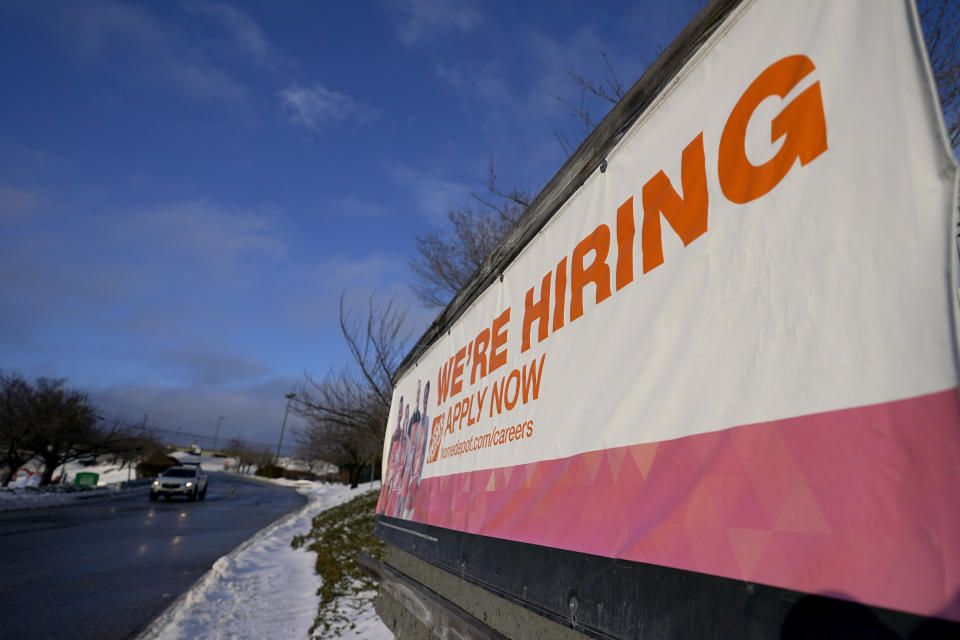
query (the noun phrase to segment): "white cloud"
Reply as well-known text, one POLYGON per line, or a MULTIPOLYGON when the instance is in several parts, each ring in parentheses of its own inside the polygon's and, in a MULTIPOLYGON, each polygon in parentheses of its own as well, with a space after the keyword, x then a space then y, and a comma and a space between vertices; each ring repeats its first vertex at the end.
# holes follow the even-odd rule
POLYGON ((396 183, 410 192, 413 197, 418 209, 417 213, 437 222, 443 219, 451 206, 459 206, 465 202, 471 189, 464 184, 446 180, 420 172, 407 166, 394 164, 387 166, 387 172, 396 183))
POLYGON ((0 222, 9 221, 35 211, 45 202, 43 198, 34 192, 6 185, 0 184, 0 222))
POLYGON ((368 254, 349 258, 342 258, 326 261, 317 268, 318 275, 322 273, 323 284, 332 291, 339 292, 349 287, 369 291, 380 289, 389 289, 401 285, 396 276, 405 271, 406 266, 404 258, 393 255, 387 255, 380 252, 373 252, 368 254))
POLYGON ((204 262, 229 266, 251 257, 279 260, 286 256, 286 244, 271 218, 265 214, 253 212, 228 212, 206 202, 184 202, 134 213, 121 223, 121 229, 130 238, 145 240, 156 247, 188 254, 192 257, 204 262))
POLYGON ((103 0, 88 3, 84 6, 68 6, 63 16, 63 27, 67 29, 87 54, 98 54, 121 41, 145 49, 155 49, 166 45, 169 38, 163 23, 146 11, 136 6, 103 0))
MULTIPOLYGON (((514 135, 514 123, 526 128, 525 136, 544 130, 567 132, 579 128, 579 120, 570 117, 569 109, 557 97, 578 105, 581 91, 569 72, 580 74, 589 79, 604 82, 609 74, 601 56, 606 50, 615 63, 620 59, 589 24, 584 24, 567 33, 559 35, 549 34, 535 27, 519 25, 503 34, 491 36, 491 54, 483 61, 471 60, 456 56, 442 57, 434 62, 434 76, 452 89, 484 104, 481 113, 492 132, 509 131, 514 135)), ((605 101, 586 94, 587 106, 598 121, 611 105, 605 101)), ((631 67, 624 70, 624 87, 629 87, 631 67)), ((559 148, 551 136, 547 145, 559 148)), ((538 147, 525 145, 536 155, 538 147)), ((570 137, 579 137, 583 132, 577 131, 570 137)))
MULTIPOLYGON (((44 219, 26 219, 8 234, 0 233, 0 273, 17 275, 0 280, 0 335, 26 337, 58 326, 65 334, 83 329, 116 337, 134 335, 145 338, 182 340, 186 336, 196 335, 216 317, 237 323, 228 313, 253 290, 262 300, 273 294, 275 275, 288 266, 288 245, 275 215, 257 211, 231 211, 203 202, 185 202, 138 210, 125 209, 75 218, 71 213, 52 212, 44 219)), ((242 320, 246 326, 259 307, 252 308, 242 320)), ((0 339, 0 352, 8 343, 0 339)))
POLYGON ((273 67, 275 55, 262 29, 243 10, 220 3, 199 0, 186 5, 187 9, 208 15, 217 21, 230 33, 240 50, 257 63, 266 67, 273 67))
MULTIPOLYGON (((209 53, 210 40, 191 38, 174 24, 159 17, 144 7, 107 0, 92 0, 84 3, 66 3, 54 9, 31 9, 36 16, 66 36, 83 57, 107 57, 115 61, 122 61, 136 68, 137 72, 122 75, 125 81, 158 85, 194 99, 235 102, 245 100, 249 89, 219 66, 209 53)), ((235 34, 240 28, 240 22, 228 28, 235 34)), ((254 46, 247 35, 246 47, 254 46)))
POLYGON ((463 90, 469 88, 467 73, 465 69, 446 60, 441 60, 436 62, 434 68, 436 77, 446 83, 451 87, 457 90, 463 90))
MULTIPOLYGON (((345 308, 356 314, 365 314, 371 295, 379 304, 394 299, 400 306, 409 307, 408 322, 411 332, 418 337, 434 317, 437 310, 423 308, 410 290, 408 256, 402 253, 372 252, 364 254, 329 257, 321 262, 302 266, 290 272, 290 278, 298 284, 297 295, 286 295, 280 313, 291 326, 305 327, 318 334, 338 336, 337 313, 340 296, 344 296, 345 308)), ((341 358, 328 359, 338 366, 346 361, 341 358)), ((322 359, 311 368, 323 370, 322 359)), ((343 356, 348 357, 344 349, 343 356)))
POLYGON ((328 89, 319 83, 310 88, 293 86, 283 90, 280 95, 283 108, 292 121, 307 128, 317 130, 336 122, 352 119, 362 123, 376 118, 380 114, 377 110, 367 105, 357 102, 345 94, 328 89))
POLYGON ((470 0, 394 0, 388 4, 400 17, 397 27, 398 38, 407 46, 414 46, 422 43, 436 34, 452 31, 469 32, 483 22, 483 16, 470 0))
POLYGON ((192 98, 207 101, 241 102, 247 98, 248 94, 247 88, 216 67, 202 62, 194 62, 182 59, 171 58, 159 63, 157 78, 167 83, 178 91, 192 98))
POLYGON ((321 317, 325 323, 335 323, 338 300, 346 292, 348 306, 354 306, 358 302, 364 305, 372 292, 379 292, 378 297, 388 298, 392 295, 406 293, 407 287, 404 278, 407 272, 407 264, 404 256, 374 251, 370 253, 346 257, 330 257, 319 262, 299 267, 290 271, 290 276, 300 287, 300 296, 289 296, 286 305, 290 317, 295 317, 315 327, 321 317))
POLYGON ((207 343, 198 343, 163 350, 158 359, 159 365, 174 369, 180 378, 187 380, 195 385, 208 386, 216 386, 254 379, 269 373, 270 369, 266 364, 223 348, 218 348, 207 343))
POLYGON ((328 206, 332 209, 339 215, 350 217, 359 217, 364 218, 385 216, 388 212, 388 209, 382 202, 364 199, 353 195, 348 195, 331 200, 328 206))
MULTIPOLYGON (((241 386, 219 387, 191 385, 187 386, 127 383, 90 389, 91 401, 107 415, 138 423, 147 412, 149 425, 166 430, 163 435, 170 439, 178 429, 187 434, 196 434, 209 437, 201 443, 209 447, 215 434, 219 416, 224 416, 219 433, 219 441, 221 445, 235 438, 276 446, 285 401, 283 395, 302 379, 298 377, 275 377, 241 386)), ((284 450, 294 442, 289 435, 293 427, 300 424, 300 420, 291 413, 287 422, 287 436, 284 440, 284 450)))
POLYGON ((457 91, 464 92, 481 99, 497 109, 508 110, 516 107, 516 91, 510 87, 505 73, 499 61, 492 60, 483 66, 460 64, 460 65, 446 61, 437 62, 434 67, 435 76, 457 91))
POLYGON ((17 275, 0 282, 0 345, 8 367, 30 374, 64 375, 80 386, 101 388, 96 401, 115 415, 128 415, 123 406, 110 409, 108 399, 136 406, 135 420, 149 412, 151 422, 170 428, 208 425, 211 435, 218 415, 228 416, 220 433, 260 440, 258 430, 279 424, 284 394, 306 368, 322 374, 349 361, 337 324, 337 302, 346 290, 348 307, 364 312, 371 291, 384 301, 395 295, 399 303, 413 303, 410 317, 417 334, 430 321, 406 289, 407 259, 399 244, 391 252, 322 251, 296 256, 298 246, 288 226, 296 223, 270 208, 238 209, 204 200, 78 215, 73 210, 42 220, 28 220, 16 236, 0 234, 0 272, 17 275), (109 387, 116 380, 129 381, 120 387, 109 387))
POLYGON ((545 103, 560 106, 553 95, 566 96, 572 94, 579 95, 579 90, 575 81, 570 78, 568 72, 580 74, 589 79, 603 81, 606 77, 606 71, 602 62, 602 54, 609 48, 596 34, 592 29, 584 27, 562 41, 554 38, 540 31, 533 31, 527 39, 531 52, 531 56, 538 64, 537 82, 531 95, 531 108, 536 109, 545 103))

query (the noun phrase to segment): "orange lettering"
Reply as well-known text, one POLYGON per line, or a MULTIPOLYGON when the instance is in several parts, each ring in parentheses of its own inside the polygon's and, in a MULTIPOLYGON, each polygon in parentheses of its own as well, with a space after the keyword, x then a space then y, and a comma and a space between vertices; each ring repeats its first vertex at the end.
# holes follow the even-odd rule
POLYGON ((502 405, 503 393, 505 385, 505 378, 501 378, 499 384, 495 380, 491 388, 491 401, 489 413, 489 417, 493 417, 494 407, 496 407, 496 411, 498 415, 502 412, 502 405))
POLYGON ((550 299, 551 271, 542 278, 541 289, 541 298, 535 303, 533 302, 534 286, 526 292, 524 316, 522 331, 522 341, 521 352, 524 352, 530 348, 530 328, 533 321, 538 321, 538 343, 548 338, 548 330, 550 299))
POLYGON ((623 203, 617 210, 617 220, 616 224, 617 242, 616 287, 618 291, 634 280, 633 259, 633 245, 635 234, 635 224, 633 212, 633 196, 623 203))
POLYGON ((768 193, 785 177, 798 158, 802 167, 827 150, 826 126, 820 84, 816 82, 790 102, 771 123, 771 143, 786 135, 782 146, 772 159, 760 166, 754 166, 746 156, 745 147, 746 129, 755 110, 762 101, 771 96, 785 97, 800 81, 816 68, 811 60, 803 55, 792 55, 773 63, 756 78, 733 108, 722 133, 719 146, 718 171, 721 188, 724 194, 732 203, 745 204, 768 193))
POLYGON ((522 372, 522 392, 523 404, 526 404, 531 397, 534 400, 538 399, 539 395, 540 382, 542 378, 543 369, 546 353, 540 356, 539 369, 536 360, 531 361, 528 365, 524 365, 522 372))
POLYGON ((487 363, 486 352, 490 339, 490 330, 485 328, 477 336, 474 342, 473 357, 473 366, 471 372, 471 385, 476 381, 476 371, 478 367, 481 369, 480 378, 487 376, 487 363))
POLYGON ((646 273, 663 263, 662 242, 660 219, 661 212, 686 246, 707 230, 708 195, 707 191, 703 136, 702 131, 682 152, 681 180, 684 196, 680 197, 673 188, 667 175, 661 170, 643 186, 642 193, 644 213, 642 228, 643 271, 646 273))
POLYGON ((494 320, 492 327, 493 338, 491 351, 489 359, 489 372, 491 373, 507 362, 507 351, 500 348, 506 345, 508 332, 506 326, 510 318, 510 306, 499 317, 494 320))
POLYGON ((462 407, 462 403, 457 403, 452 406, 453 411, 452 418, 450 425, 450 429, 452 432, 453 424, 457 424, 458 431, 461 428, 459 424, 461 416, 462 407))
POLYGON ((438 387, 437 402, 438 406, 441 406, 447 397, 449 391, 450 373, 453 366, 453 358, 452 356, 448 362, 443 364, 443 365, 438 371, 438 387))
POLYGON ((554 313, 553 320, 553 330, 554 332, 564 327, 566 282, 566 270, 567 258, 565 257, 560 260, 557 266, 556 272, 554 313))
POLYGON ((518 401, 521 384, 521 374, 519 370, 515 369, 510 372, 504 385, 503 394, 505 408, 509 411, 513 409, 518 401), (511 397, 510 387, 512 381, 515 381, 514 389, 511 397))
POLYGON ((571 276, 571 299, 570 316, 571 322, 583 315, 583 288, 590 282, 595 283, 596 293, 595 300, 597 304, 611 296, 610 281, 610 270, 606 262, 610 241, 610 231, 607 225, 601 224, 575 247, 572 255, 571 276), (584 258, 588 252, 595 252, 593 261, 588 267, 584 267, 584 258))
POLYGON ((464 371, 464 358, 467 352, 467 347, 465 346, 458 351, 455 355, 454 364, 452 370, 450 389, 450 397, 452 398, 462 391, 462 382, 461 377, 464 371))

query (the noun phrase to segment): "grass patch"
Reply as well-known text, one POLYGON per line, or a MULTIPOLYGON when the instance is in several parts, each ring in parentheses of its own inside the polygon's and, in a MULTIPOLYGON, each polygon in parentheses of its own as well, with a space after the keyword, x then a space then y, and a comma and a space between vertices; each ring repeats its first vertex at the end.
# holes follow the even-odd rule
POLYGON ((316 591, 320 598, 317 615, 309 631, 311 637, 337 637, 353 629, 352 615, 371 604, 378 585, 355 563, 356 552, 364 552, 376 558, 382 558, 383 544, 374 535, 375 511, 379 490, 373 490, 362 494, 347 502, 321 512, 313 518, 311 531, 293 538, 292 543, 293 548, 306 548, 317 553, 316 570, 323 580, 323 585, 316 591))

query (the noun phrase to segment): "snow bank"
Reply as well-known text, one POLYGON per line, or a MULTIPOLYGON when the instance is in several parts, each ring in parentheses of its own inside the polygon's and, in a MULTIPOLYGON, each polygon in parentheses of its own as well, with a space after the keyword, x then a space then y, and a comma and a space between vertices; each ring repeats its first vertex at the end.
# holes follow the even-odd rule
POLYGON ((82 489, 76 488, 71 485, 55 485, 42 489, 37 488, 37 483, 13 483, 7 488, 0 488, 0 511, 19 509, 27 509, 74 504, 83 500, 107 500, 117 497, 139 492, 145 493, 148 481, 125 487, 118 481, 113 481, 105 485, 99 483, 98 487, 82 489))
MULTIPOLYGON (((228 554, 216 561, 210 571, 163 613, 139 636, 138 640, 220 639, 253 640, 276 638, 306 639, 316 614, 321 580, 314 570, 315 557, 313 552, 293 549, 290 544, 293 537, 309 530, 313 516, 323 510, 348 500, 367 488, 367 484, 352 492, 347 486, 278 479, 273 482, 295 488, 309 500, 304 507, 270 525, 228 554)), ((374 613, 372 605, 351 614, 357 627, 346 637, 392 640, 394 636, 374 613)))
MULTIPOLYGON (((55 481, 65 476, 65 483, 52 485, 42 490, 38 489, 44 465, 38 460, 32 460, 19 469, 7 488, 0 488, 0 511, 65 505, 88 499, 107 498, 133 491, 143 491, 142 485, 124 489, 123 483, 136 479, 135 470, 129 466, 121 468, 118 463, 99 463, 91 465, 72 462, 58 468, 53 477, 55 481), (77 490, 73 487, 76 474, 81 472, 90 472, 98 474, 99 478, 95 489, 77 490)), ((197 455, 177 450, 170 455, 185 463, 200 463, 202 468, 208 471, 223 471, 226 466, 237 464, 232 459, 219 456, 197 455)))
MULTIPOLYGON (((91 465, 72 462, 58 468, 53 477, 55 482, 65 475, 65 484, 57 483, 43 489, 38 489, 44 467, 40 461, 34 460, 19 468, 7 488, 0 488, 0 510, 25 509, 73 504, 80 500, 97 499, 106 499, 131 492, 143 492, 147 482, 143 482, 142 486, 124 487, 123 483, 136 479, 135 471, 129 466, 122 468, 118 463, 99 463, 91 465), (78 490, 73 486, 76 473, 89 472, 99 474, 96 488, 78 490)), ((185 452, 174 452, 173 456, 185 462, 199 462, 205 470, 223 470, 226 457, 193 456, 185 452)))
MULTIPOLYGON (((108 463, 89 465, 85 465, 78 462, 70 462, 54 471, 53 477, 55 482, 60 480, 61 476, 65 475, 68 484, 72 484, 77 472, 92 472, 99 474, 98 486, 106 486, 136 478, 132 468, 121 468, 119 464, 108 463)), ((34 460, 19 468, 8 486, 12 488, 19 488, 38 487, 42 476, 43 465, 39 460, 34 460)))

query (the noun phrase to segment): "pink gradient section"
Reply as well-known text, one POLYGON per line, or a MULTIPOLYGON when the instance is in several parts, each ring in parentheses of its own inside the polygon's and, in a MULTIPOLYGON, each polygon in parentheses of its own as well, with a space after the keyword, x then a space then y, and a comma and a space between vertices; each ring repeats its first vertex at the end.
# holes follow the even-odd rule
POLYGON ((813 593, 827 592, 867 604, 960 621, 960 403, 955 389, 909 399, 744 426, 674 440, 591 452, 566 458, 424 480, 417 495, 413 520, 428 524, 483 535, 616 558, 656 564, 813 593))

